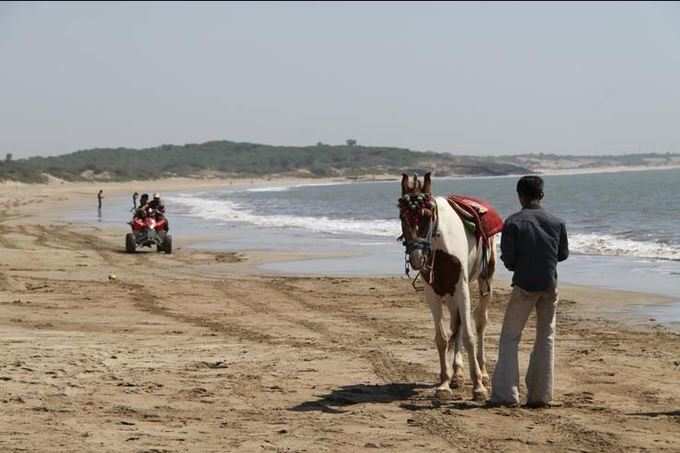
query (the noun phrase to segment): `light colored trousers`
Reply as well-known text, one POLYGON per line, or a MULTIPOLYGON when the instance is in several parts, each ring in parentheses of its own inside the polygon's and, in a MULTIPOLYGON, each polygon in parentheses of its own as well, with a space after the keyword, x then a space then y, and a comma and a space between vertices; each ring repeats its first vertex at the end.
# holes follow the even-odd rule
POLYGON ((553 289, 548 291, 530 292, 514 286, 506 311, 502 329, 499 347, 499 355, 492 381, 492 394, 491 401, 500 403, 519 404, 519 377, 518 348, 523 329, 533 308, 536 307, 536 336, 525 380, 528 392, 527 403, 550 403, 553 395, 554 349, 556 319, 556 311, 558 300, 558 289, 553 289))

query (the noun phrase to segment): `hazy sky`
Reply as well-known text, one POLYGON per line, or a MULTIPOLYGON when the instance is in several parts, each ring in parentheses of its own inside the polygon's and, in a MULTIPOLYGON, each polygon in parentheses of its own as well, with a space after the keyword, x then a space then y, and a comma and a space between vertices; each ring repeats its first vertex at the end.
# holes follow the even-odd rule
POLYGON ((85 148, 192 143, 218 139, 276 144, 342 143, 351 137, 366 145, 392 145, 424 150, 471 154, 538 152, 576 153, 680 152, 680 5, 676 4, 377 4, 327 3, 133 4, 81 4, 8 2, 0 5, 0 153, 13 152, 15 156, 63 153, 85 148))

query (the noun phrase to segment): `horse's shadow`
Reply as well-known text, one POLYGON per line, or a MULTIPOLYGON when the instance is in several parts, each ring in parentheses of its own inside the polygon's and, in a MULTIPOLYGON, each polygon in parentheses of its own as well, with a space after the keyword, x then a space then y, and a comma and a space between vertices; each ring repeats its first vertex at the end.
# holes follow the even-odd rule
POLYGON ((427 404, 422 404, 406 403, 400 404, 400 408, 411 411, 417 411, 438 409, 459 410, 481 409, 486 407, 483 403, 476 402, 471 400, 453 399, 443 400, 433 399, 427 404))
POLYGON ((472 401, 454 400, 441 401, 430 398, 429 394, 419 391, 425 389, 433 389, 433 385, 413 383, 390 383, 386 384, 369 385, 359 384, 342 386, 324 395, 320 395, 316 400, 304 402, 289 409, 297 412, 316 411, 334 414, 338 414, 348 412, 342 408, 357 404, 381 404, 397 402, 402 402, 399 406, 403 409, 411 411, 430 410, 438 408, 444 408, 462 410, 479 408, 480 404, 472 401))
POLYGON ((359 384, 342 386, 324 395, 320 395, 316 400, 304 402, 289 409, 296 412, 317 411, 336 414, 346 412, 342 407, 365 403, 391 403, 397 401, 409 400, 417 396, 419 389, 430 388, 430 385, 411 383, 390 383, 374 385, 359 384))
POLYGON ((680 417, 680 410, 670 410, 672 411, 649 412, 629 413, 625 415, 636 416, 651 417, 651 418, 667 416, 668 417, 680 417))

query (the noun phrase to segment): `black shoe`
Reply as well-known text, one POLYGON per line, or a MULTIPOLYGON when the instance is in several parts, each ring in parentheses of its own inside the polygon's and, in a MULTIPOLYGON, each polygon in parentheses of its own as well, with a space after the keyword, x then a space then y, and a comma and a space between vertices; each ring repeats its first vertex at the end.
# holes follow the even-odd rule
POLYGON ((533 409, 548 409, 552 407, 552 403, 542 402, 527 402, 525 406, 526 408, 533 409))
POLYGON ((504 402, 491 400, 487 400, 486 403, 484 407, 489 408, 498 408, 502 407, 509 408, 518 408, 520 404, 513 402, 504 402))

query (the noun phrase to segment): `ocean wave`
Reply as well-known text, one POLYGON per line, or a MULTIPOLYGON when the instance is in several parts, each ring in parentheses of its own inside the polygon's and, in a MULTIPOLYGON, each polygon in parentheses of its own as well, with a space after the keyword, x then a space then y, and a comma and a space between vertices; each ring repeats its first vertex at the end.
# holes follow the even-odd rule
MULTIPOLYGON (((180 194, 167 200, 185 207, 189 215, 206 219, 231 222, 241 222, 263 227, 278 228, 292 228, 303 229, 326 234, 358 234, 383 238, 395 238, 401 234, 399 219, 379 219, 369 220, 347 219, 334 219, 326 216, 316 217, 287 215, 260 215, 233 201, 201 198, 187 194, 180 194)), ((569 237, 570 249, 575 254, 602 256, 625 256, 658 260, 680 260, 680 247, 652 241, 643 241, 606 234, 590 233, 572 233, 569 237)))
POLYGON ((569 240, 570 249, 576 253, 590 255, 613 256, 626 256, 650 259, 675 260, 680 260, 680 248, 667 244, 651 241, 641 241, 613 236, 608 234, 599 234, 593 233, 581 234, 577 233, 570 235, 569 240))
POLYGON ((401 232, 398 220, 367 220, 345 219, 333 219, 325 216, 317 217, 285 215, 261 215, 245 208, 238 203, 227 200, 202 199, 189 196, 168 197, 168 201, 181 205, 188 209, 190 215, 205 219, 234 222, 242 222, 264 227, 281 228, 297 228, 310 230, 316 232, 331 234, 358 234, 385 237, 397 237, 401 232))
POLYGON ((292 184, 280 186, 281 185, 273 186, 267 186, 250 188, 245 190, 247 192, 283 192, 298 188, 307 187, 314 187, 333 186, 351 184, 351 182, 343 181, 331 181, 327 182, 315 182, 292 184))
POLYGON ((291 186, 268 186, 266 187, 259 187, 247 189, 246 192, 284 192, 290 190, 291 186))

